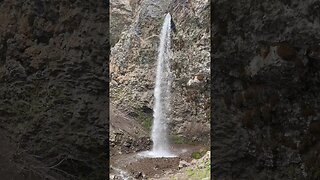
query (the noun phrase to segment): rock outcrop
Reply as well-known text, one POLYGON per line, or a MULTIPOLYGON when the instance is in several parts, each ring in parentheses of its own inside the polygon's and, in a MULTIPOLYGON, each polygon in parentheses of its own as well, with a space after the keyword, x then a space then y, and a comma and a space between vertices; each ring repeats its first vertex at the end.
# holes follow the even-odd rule
POLYGON ((109 139, 110 157, 119 154, 127 154, 151 149, 152 142, 148 136, 148 134, 142 126, 137 120, 133 118, 121 111, 116 109, 112 106, 110 106, 110 110, 109 133, 109 139))
POLYGON ((181 160, 178 167, 179 171, 172 173, 163 174, 161 178, 150 178, 150 180, 163 180, 176 179, 180 180, 184 179, 193 180, 208 180, 212 177, 210 175, 211 165, 210 161, 211 153, 212 152, 208 151, 199 159, 194 159, 189 162, 184 161, 186 160, 181 160))
POLYGON ((250 0, 244 1, 218 0, 213 3, 213 59, 212 63, 213 105, 213 120, 211 125, 213 134, 212 149, 214 179, 320 179, 320 145, 319 141, 320 103, 320 97, 318 93, 320 89, 320 63, 319 58, 320 26, 319 22, 320 3, 316 1, 269 1, 261 2, 250 0))

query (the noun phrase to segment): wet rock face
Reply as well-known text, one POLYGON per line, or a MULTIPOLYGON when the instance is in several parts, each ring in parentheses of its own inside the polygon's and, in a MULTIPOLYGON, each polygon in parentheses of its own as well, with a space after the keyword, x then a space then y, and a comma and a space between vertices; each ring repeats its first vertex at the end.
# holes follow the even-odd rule
POLYGON ((213 63, 212 76, 214 105, 213 110, 213 122, 211 126, 213 130, 213 172, 216 179, 234 178, 239 179, 319 179, 319 152, 318 127, 320 119, 319 109, 320 99, 318 95, 320 79, 319 69, 320 69, 318 45, 320 41, 319 22, 319 1, 304 2, 300 1, 270 1, 261 3, 256 1, 218 1, 214 2, 213 46, 213 63))
POLYGON ((173 55, 171 62, 171 68, 173 75, 170 123, 170 133, 182 136, 191 141, 201 141, 205 143, 209 142, 210 122, 210 63, 209 18, 210 10, 208 1, 199 1, 169 0, 163 1, 149 0, 143 2, 134 13, 135 17, 129 29, 124 29, 122 35, 117 43, 111 48, 110 67, 110 92, 111 102, 121 109, 125 109, 132 114, 137 113, 139 111, 152 115, 152 112, 144 112, 146 106, 149 110, 153 110, 154 100, 153 93, 155 84, 157 53, 159 41, 159 36, 165 15, 169 12, 172 16, 175 24, 176 32, 172 32, 172 41, 171 43, 173 55))
POLYGON ((106 158, 106 153, 105 149, 107 133, 106 127, 107 117, 107 68, 108 9, 105 2, 76 0, 70 1, 10 1, 0 2, 0 89, 0 127, 12 133, 14 141, 21 142, 21 147, 28 152, 37 156, 42 161, 49 165, 56 164, 63 159, 66 159, 57 168, 77 177, 93 178, 100 173, 104 174, 105 170, 104 165, 106 158))

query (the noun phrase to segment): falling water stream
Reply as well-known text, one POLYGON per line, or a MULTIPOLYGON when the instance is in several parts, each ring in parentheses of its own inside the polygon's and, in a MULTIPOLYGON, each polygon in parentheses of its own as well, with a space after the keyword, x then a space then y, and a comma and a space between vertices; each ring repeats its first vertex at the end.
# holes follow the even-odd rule
POLYGON ((154 157, 175 157, 175 155, 171 153, 169 148, 168 133, 168 127, 167 123, 169 119, 170 103, 170 92, 172 80, 172 77, 170 69, 170 61, 171 53, 170 49, 171 45, 171 39, 170 35, 171 29, 171 15, 168 13, 165 18, 161 31, 160 38, 160 44, 158 50, 158 54, 156 74, 156 79, 154 93, 155 102, 154 107, 152 132, 151 136, 153 143, 152 150, 141 153, 141 155, 145 156, 154 157))

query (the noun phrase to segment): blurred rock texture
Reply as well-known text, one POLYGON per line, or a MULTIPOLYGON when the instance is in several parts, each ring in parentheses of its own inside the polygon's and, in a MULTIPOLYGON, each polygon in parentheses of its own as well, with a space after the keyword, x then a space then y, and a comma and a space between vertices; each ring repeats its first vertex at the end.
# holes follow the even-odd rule
POLYGON ((315 180, 320 178, 320 144, 319 140, 320 130, 320 55, 320 2, 315 0, 305 1, 280 1, 272 0, 263 2, 251 0, 213 0, 213 37, 212 41, 213 51, 212 79, 213 89, 213 122, 211 126, 213 130, 212 153, 214 178, 223 180, 236 179, 275 179, 279 180, 294 179, 302 179, 315 180))
POLYGON ((100 179, 106 175, 106 157, 108 106, 107 92, 108 82, 108 13, 107 2, 102 1, 84 0, 56 1, 42 0, 2 0, 0 4, 0 113, 0 130, 11 134, 11 138, 19 144, 19 151, 27 152, 46 165, 49 173, 56 172, 68 179, 100 179))

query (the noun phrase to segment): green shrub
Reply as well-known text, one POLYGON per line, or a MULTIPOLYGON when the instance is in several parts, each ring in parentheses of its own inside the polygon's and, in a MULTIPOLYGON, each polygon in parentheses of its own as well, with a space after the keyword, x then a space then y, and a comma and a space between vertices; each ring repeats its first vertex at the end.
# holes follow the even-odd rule
POLYGON ((143 126, 147 131, 151 131, 152 125, 152 119, 150 118, 147 118, 143 119, 143 126))
POLYGON ((170 141, 174 144, 185 144, 186 143, 183 137, 176 135, 171 135, 170 137, 170 141))
POLYGON ((152 117, 151 117, 148 115, 140 111, 137 111, 138 116, 137 118, 140 123, 141 123, 145 130, 149 132, 150 130, 151 132, 152 124, 152 117))
POLYGON ((204 155, 200 152, 193 152, 191 155, 192 158, 195 159, 199 159, 204 155))

